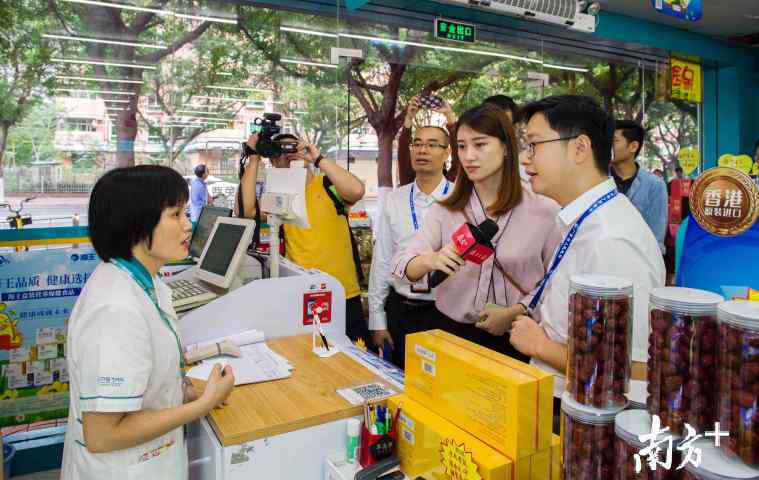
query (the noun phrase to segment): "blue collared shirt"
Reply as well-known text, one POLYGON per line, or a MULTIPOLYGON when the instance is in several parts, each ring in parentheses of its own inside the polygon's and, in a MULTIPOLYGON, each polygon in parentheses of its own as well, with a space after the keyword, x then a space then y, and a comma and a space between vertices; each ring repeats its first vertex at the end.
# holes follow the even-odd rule
POLYGON ((191 204, 190 209, 191 221, 196 222, 198 219, 202 208, 207 204, 208 194, 207 186, 201 178, 196 177, 191 180, 190 197, 191 204))
POLYGON ((625 194, 640 213, 649 227, 651 228, 662 252, 666 252, 664 243, 668 213, 668 197, 666 185, 662 179, 644 169, 638 168, 638 172, 629 189, 625 194))

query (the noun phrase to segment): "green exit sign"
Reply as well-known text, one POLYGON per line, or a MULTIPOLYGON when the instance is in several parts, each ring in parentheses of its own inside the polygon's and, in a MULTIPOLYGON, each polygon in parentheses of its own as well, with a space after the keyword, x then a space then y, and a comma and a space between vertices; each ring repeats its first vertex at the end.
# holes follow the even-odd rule
POLYGON ((476 29, 475 25, 439 18, 435 19, 435 30, 436 38, 467 43, 476 43, 476 29))

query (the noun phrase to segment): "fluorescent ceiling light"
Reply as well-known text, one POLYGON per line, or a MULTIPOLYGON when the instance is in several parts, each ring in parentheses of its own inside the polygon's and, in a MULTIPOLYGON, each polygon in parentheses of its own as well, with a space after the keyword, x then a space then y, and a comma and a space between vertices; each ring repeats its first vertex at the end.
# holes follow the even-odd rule
POLYGON ((272 90, 264 89, 260 89, 244 87, 232 87, 222 86, 210 85, 206 85, 205 88, 206 88, 235 91, 246 91, 257 92, 270 93, 272 90))
POLYGON ((200 15, 181 14, 174 12, 173 15, 177 17, 186 19, 199 20, 213 22, 225 24, 231 24, 236 25, 238 20, 218 17, 212 17, 200 15))
POLYGON ((147 7, 142 7, 126 4, 105 2, 96 0, 63 0, 68 2, 121 9, 135 11, 154 13, 163 16, 175 16, 180 18, 201 20, 220 23, 233 24, 237 23, 236 19, 234 20, 225 18, 204 16, 178 13, 173 11, 147 7))
POLYGON ((76 59, 52 58, 51 61, 60 63, 83 64, 92 65, 111 66, 118 67, 142 69, 149 70, 157 70, 157 67, 148 65, 144 65, 129 63, 122 63, 111 61, 82 60, 76 59))
POLYGON ((337 38, 339 35, 330 33, 298 28, 282 26, 280 28, 281 31, 286 31, 290 32, 301 33, 311 35, 328 37, 333 38, 337 38))
POLYGON ((113 107, 106 107, 106 110, 109 111, 122 111, 126 110, 125 108, 113 107))
POLYGON ((103 98, 104 102, 111 103, 130 103, 130 100, 112 99, 104 99, 103 98))
POLYGON ((98 90, 77 89, 63 88, 58 88, 54 91, 82 92, 89 93, 109 94, 118 95, 126 95, 133 96, 136 94, 132 92, 120 91, 98 90))
POLYGON ((236 98, 232 97, 224 97, 208 96, 196 95, 191 97, 192 98, 204 99, 213 100, 222 100, 226 101, 245 102, 249 101, 249 99, 236 98))
POLYGON ((167 48, 166 45, 158 44, 151 44, 121 41, 100 39, 98 38, 93 38, 81 37, 65 35, 43 34, 44 38, 54 39, 69 40, 85 42, 106 44, 138 47, 160 49, 167 48))
POLYGON ((542 64, 542 60, 533 59, 531 58, 488 51, 446 46, 441 45, 427 44, 418 42, 399 40, 355 34, 340 33, 339 36, 370 41, 379 41, 387 43, 420 47, 467 54, 471 54, 501 58, 505 58, 524 61, 526 62, 542 64))
POLYGON ((300 65, 304 65, 336 69, 338 68, 338 65, 323 63, 305 61, 289 59, 280 59, 281 63, 286 63, 300 65))
POLYGON ((176 115, 176 114, 172 116, 172 118, 191 119, 209 119, 227 121, 233 121, 235 118, 229 118, 217 116, 197 115, 176 115))
MULTIPOLYGON (((217 113, 215 112, 204 111, 188 110, 178 110, 175 112, 180 113, 189 113, 193 114, 194 113, 204 114, 208 114, 217 113)), ((222 117, 214 117, 217 118, 224 118, 222 117)))
POLYGON ((546 63, 542 65, 547 68, 565 70, 569 71, 585 73, 589 72, 589 69, 580 67, 573 67, 557 65, 546 63))
POLYGON ((154 8, 134 6, 134 5, 123 4, 106 2, 94 0, 62 0, 67 2, 106 7, 117 8, 128 10, 155 13, 161 15, 171 14, 171 12, 164 10, 154 8))
POLYGON ((88 77, 72 76, 68 76, 56 75, 55 78, 63 80, 77 80, 86 81, 107 82, 116 83, 139 84, 143 84, 143 81, 133 80, 116 79, 100 77, 88 77))
POLYGON ((227 72, 218 72, 217 74, 221 76, 231 76, 234 74, 227 72))

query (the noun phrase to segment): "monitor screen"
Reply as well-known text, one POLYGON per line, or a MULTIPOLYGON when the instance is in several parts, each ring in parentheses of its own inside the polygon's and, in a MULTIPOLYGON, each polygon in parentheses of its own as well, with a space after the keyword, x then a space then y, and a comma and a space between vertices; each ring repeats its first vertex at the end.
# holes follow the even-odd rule
POLYGON ((217 207, 208 205, 203 208, 200 215, 194 232, 192 238, 189 250, 189 256, 192 258, 199 258, 202 254, 204 248, 210 234, 213 229, 217 217, 230 217, 232 212, 230 208, 217 207))
POLYGON ((220 222, 199 268, 202 270, 224 277, 227 273, 239 243, 245 232, 245 226, 220 222))

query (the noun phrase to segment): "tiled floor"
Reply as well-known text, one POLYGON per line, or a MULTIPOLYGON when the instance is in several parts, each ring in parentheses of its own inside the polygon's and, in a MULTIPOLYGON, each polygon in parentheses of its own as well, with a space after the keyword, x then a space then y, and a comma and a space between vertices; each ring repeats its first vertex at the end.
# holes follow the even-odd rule
POLYGON ((59 480, 60 476, 60 470, 51 470, 32 474, 20 476, 12 476, 12 480, 59 480))

